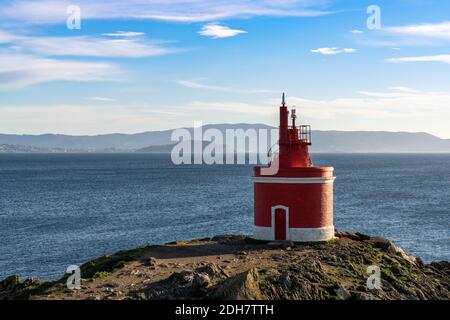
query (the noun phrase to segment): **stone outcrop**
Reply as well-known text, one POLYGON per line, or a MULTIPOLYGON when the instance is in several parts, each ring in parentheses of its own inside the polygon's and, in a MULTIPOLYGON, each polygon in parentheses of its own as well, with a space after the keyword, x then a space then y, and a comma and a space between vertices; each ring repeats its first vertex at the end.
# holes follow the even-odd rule
POLYGON ((244 236, 218 236, 199 240, 171 242, 165 245, 150 245, 127 251, 123 251, 88 262, 81 266, 82 285, 80 290, 69 290, 66 286, 66 276, 59 281, 45 282, 29 279, 21 282, 18 276, 12 276, 0 281, 0 299, 222 299, 283 299, 369 300, 392 299, 450 299, 450 263, 445 261, 424 264, 420 258, 413 257, 389 240, 356 233, 337 233, 335 240, 326 243, 302 244, 289 242, 271 243, 256 241, 244 236), (373 288, 369 284, 372 268, 379 270, 379 287, 373 288))

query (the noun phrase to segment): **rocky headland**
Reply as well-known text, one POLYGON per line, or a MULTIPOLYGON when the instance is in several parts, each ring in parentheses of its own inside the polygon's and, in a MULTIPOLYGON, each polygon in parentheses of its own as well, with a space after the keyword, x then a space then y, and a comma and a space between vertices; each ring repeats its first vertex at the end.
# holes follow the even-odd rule
POLYGON ((276 243, 259 242, 244 236, 217 236, 213 238, 168 243, 164 245, 149 245, 99 258, 81 265, 81 289, 69 290, 66 285, 67 275, 60 280, 43 282, 32 278, 21 282, 18 276, 12 276, 0 281, 0 299, 44 299, 57 300, 87 299, 91 300, 116 299, 264 299, 376 300, 403 299, 450 299, 450 262, 423 263, 420 258, 413 257, 388 240, 356 233, 337 233, 335 240, 326 243, 302 244, 288 242, 276 243), (380 272, 380 288, 371 288, 366 284, 369 277, 368 270, 369 266, 376 266, 380 272))

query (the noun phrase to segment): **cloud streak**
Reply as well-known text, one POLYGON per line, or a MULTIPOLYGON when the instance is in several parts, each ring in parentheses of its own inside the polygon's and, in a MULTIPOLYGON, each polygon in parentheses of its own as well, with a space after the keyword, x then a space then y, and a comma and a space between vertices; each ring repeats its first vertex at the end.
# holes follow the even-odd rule
POLYGON ((0 44, 7 45, 0 52, 0 90, 16 89, 40 83, 54 81, 118 81, 123 75, 118 67, 108 62, 67 60, 59 58, 66 57, 142 58, 165 55, 177 51, 177 49, 167 48, 155 42, 150 41, 141 36, 145 33, 137 32, 120 32, 112 33, 103 37, 95 36, 49 37, 26 36, 18 34, 14 34, 0 30, 0 44))
MULTIPOLYGON (((178 22, 207 22, 233 18, 245 18, 263 16, 295 16, 302 17, 319 16, 327 14, 323 9, 324 0, 274 0, 270 1, 262 0, 154 0, 150 1, 142 0, 99 0, 95 1, 85 0, 79 0, 75 3, 81 8, 82 19, 117 19, 121 18, 142 20, 142 19, 178 22)), ((73 3, 65 0, 20 0, 1 5, 0 15, 10 20, 34 24, 65 22, 67 17, 66 8, 73 3)))
POLYGON ((425 62, 437 62, 441 63, 450 64, 450 54, 446 54, 442 55, 438 55, 422 56, 404 57, 394 58, 387 59, 387 62, 392 63, 404 63, 425 62))
POLYGON ((342 49, 334 47, 330 48, 329 47, 325 47, 325 48, 312 49, 311 52, 316 53, 318 53, 324 55, 335 55, 343 53, 354 53, 358 50, 351 48, 346 48, 342 49))
POLYGON ((448 107, 450 104, 450 96, 448 93, 436 92, 424 92, 401 86, 397 86, 385 91, 363 91, 357 92, 361 97, 345 98, 339 98, 328 100, 316 100, 306 99, 299 97, 289 97, 291 103, 299 106, 299 112, 312 119, 333 119, 350 116, 356 121, 363 119, 377 119, 404 118, 415 117, 418 121, 422 117, 427 117, 433 114, 442 114, 442 110, 446 110, 450 114, 448 107))
POLYGON ((116 102, 117 100, 112 98, 104 97, 89 97, 88 100, 103 102, 116 102))
POLYGON ((177 51, 177 49, 169 48, 163 46, 156 42, 137 36, 143 34, 135 32, 121 33, 110 33, 113 39, 109 37, 87 36, 59 37, 46 37, 15 35, 8 33, 0 34, 0 43, 8 43, 22 48, 29 53, 37 54, 45 56, 80 56, 101 57, 124 58, 136 58, 158 56, 169 54, 177 51))
POLYGON ((117 80, 120 73, 119 69, 113 65, 108 63, 90 62, 81 62, 66 60, 63 61, 38 57, 30 55, 6 54, 0 53, 0 90, 18 89, 27 86, 45 82, 54 81, 108 81, 117 80))
MULTIPOLYGON (((302 97, 294 96, 289 97, 289 104, 298 106, 300 115, 319 120, 350 116, 357 121, 364 119, 396 118, 407 117, 412 115, 419 116, 429 115, 431 111, 436 110, 448 109, 449 114, 450 96, 448 93, 436 92, 425 92, 402 86, 396 86, 383 91, 363 91, 357 92, 357 96, 349 98, 343 97, 328 100, 312 99, 307 99, 302 97)), ((258 104, 252 104, 236 102, 213 102, 195 101, 186 106, 189 110, 205 110, 226 111, 231 113, 246 114, 262 114, 267 115, 276 112, 275 106, 279 104, 279 100, 272 99, 258 104)))
POLYGON ((447 45, 450 40, 450 20, 438 23, 424 23, 407 25, 393 26, 384 26, 380 31, 357 36, 357 41, 366 45, 382 47, 415 46, 423 46, 429 47, 447 45))
POLYGON ((450 40, 450 21, 445 22, 432 24, 423 24, 409 25, 394 27, 389 27, 382 30, 386 32, 395 35, 400 35, 412 37, 422 37, 439 39, 450 40))
POLYGON ((255 115, 253 114, 266 115, 270 115, 274 113, 274 107, 268 104, 252 104, 237 102, 209 102, 195 101, 188 105, 189 110, 200 111, 208 111, 212 112, 221 111, 228 113, 233 113, 255 115))
POLYGON ((107 33, 103 34, 104 36, 115 37, 126 37, 124 38, 135 37, 143 36, 146 34, 143 32, 132 32, 120 31, 116 31, 118 32, 111 33, 107 33))
POLYGON ((172 109, 165 111, 158 108, 154 108, 145 106, 121 106, 102 103, 98 104, 93 103, 86 105, 52 105, 48 106, 34 105, 12 106, 0 106, 0 125, 2 132, 25 134, 23 133, 34 134, 52 133, 57 134, 88 134, 92 135, 114 133, 114 132, 133 133, 146 131, 157 128, 164 129, 160 124, 164 124, 172 128, 179 127, 181 123, 173 122, 191 115, 178 112, 172 109))
POLYGON ((171 49, 165 48, 153 43, 135 39, 106 39, 89 36, 84 37, 45 37, 25 38, 17 42, 30 50, 36 53, 48 56, 82 56, 101 57, 124 58, 139 58, 165 55, 171 53, 171 49))
POLYGON ((185 80, 181 80, 176 82, 182 86, 193 89, 198 89, 214 91, 229 92, 233 93, 246 94, 263 94, 280 93, 280 90, 258 89, 240 89, 222 86, 210 85, 198 82, 199 81, 185 80))

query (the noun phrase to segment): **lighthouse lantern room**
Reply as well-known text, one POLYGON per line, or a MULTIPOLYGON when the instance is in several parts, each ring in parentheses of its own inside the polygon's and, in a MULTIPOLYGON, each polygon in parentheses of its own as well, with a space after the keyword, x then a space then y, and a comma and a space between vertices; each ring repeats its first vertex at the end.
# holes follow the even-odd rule
POLYGON ((272 158, 268 168, 255 167, 254 172, 254 239, 274 241, 279 240, 289 240, 297 242, 314 242, 327 241, 334 238, 333 214, 333 185, 335 177, 333 175, 334 167, 314 167, 309 154, 309 147, 311 143, 311 127, 306 125, 296 126, 297 116, 295 109, 291 110, 292 125, 289 127, 289 111, 285 101, 284 92, 280 109, 279 144, 279 153, 272 158))

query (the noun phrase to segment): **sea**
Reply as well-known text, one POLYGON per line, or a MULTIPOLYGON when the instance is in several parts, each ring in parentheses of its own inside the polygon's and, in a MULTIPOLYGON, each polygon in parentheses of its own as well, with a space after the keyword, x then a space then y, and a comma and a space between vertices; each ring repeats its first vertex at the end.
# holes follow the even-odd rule
MULTIPOLYGON (((173 165, 169 155, 141 154, 0 154, 0 279, 12 274, 48 280, 61 278, 69 265, 79 265, 97 257, 147 244, 160 244, 175 240, 201 238, 222 234, 251 234, 253 219, 252 165, 173 165)), ((314 165, 335 166, 335 200, 334 215, 336 228, 341 231, 350 231, 385 237, 427 262, 445 260, 450 261, 450 155, 428 154, 313 154, 314 165)))

